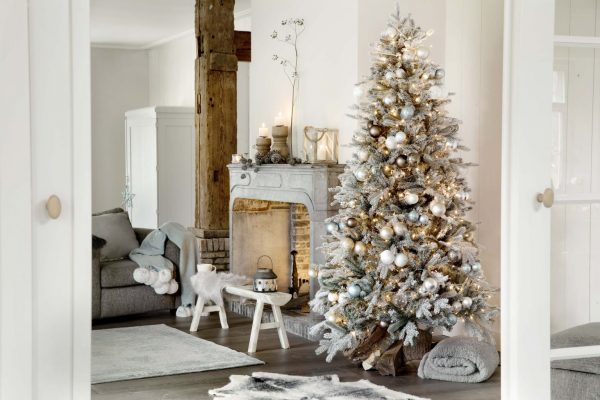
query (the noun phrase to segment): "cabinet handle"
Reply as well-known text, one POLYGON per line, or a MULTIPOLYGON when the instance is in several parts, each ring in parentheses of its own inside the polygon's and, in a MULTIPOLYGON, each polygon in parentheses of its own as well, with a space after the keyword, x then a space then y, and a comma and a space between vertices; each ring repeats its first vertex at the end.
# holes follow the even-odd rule
POLYGON ((553 206, 554 200, 554 193, 553 189, 549 188, 546 188, 543 193, 538 193, 536 198, 539 203, 543 204, 544 207, 549 208, 553 206))
POLYGON ((56 219, 60 216, 62 209, 61 201, 60 201, 59 197, 55 195, 51 195, 48 199, 46 203, 46 209, 48 214, 51 219, 56 219))

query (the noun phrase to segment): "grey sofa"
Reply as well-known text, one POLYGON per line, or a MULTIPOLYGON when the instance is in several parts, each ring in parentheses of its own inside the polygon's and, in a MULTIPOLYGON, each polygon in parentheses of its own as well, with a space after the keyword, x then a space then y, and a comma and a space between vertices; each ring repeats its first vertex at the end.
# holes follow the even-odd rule
MULTIPOLYGON (((105 241, 101 239, 93 242, 92 261, 92 318, 96 319, 136 314, 159 310, 175 310, 180 304, 180 298, 178 293, 171 295, 157 295, 152 287, 140 284, 133 279, 133 271, 139 266, 128 258, 117 260, 101 261, 100 251, 105 241)), ((164 256, 174 263, 175 271, 178 271, 180 249, 172 242, 167 239, 164 256)), ((134 228, 135 234, 139 244, 152 230, 148 229, 134 228)), ((177 275, 177 282, 181 281, 177 275)))

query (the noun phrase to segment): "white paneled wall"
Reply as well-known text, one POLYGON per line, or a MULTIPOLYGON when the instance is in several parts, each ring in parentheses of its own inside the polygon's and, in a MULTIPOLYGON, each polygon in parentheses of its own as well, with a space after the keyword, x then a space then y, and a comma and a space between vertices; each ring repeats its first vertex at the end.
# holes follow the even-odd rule
MULTIPOLYGON (((554 114, 553 151, 553 179, 559 203, 552 208, 552 314, 551 327, 553 332, 591 321, 600 321, 600 203, 580 202, 582 198, 600 194, 600 49, 555 47, 553 108, 554 114)), ((556 35, 600 36, 600 0, 556 0, 556 35)))

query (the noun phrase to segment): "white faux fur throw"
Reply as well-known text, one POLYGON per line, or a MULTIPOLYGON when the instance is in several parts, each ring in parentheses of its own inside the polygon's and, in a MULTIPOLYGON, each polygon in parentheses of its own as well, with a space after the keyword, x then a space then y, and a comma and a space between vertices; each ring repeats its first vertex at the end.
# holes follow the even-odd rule
POLYGON ((230 375, 230 383, 221 388, 209 390, 209 394, 217 399, 240 400, 332 400, 336 399, 343 400, 426 400, 426 399, 395 391, 374 384, 367 380, 362 380, 354 382, 340 382, 337 375, 316 376, 310 377, 287 375, 263 372, 254 372, 252 376, 240 375, 230 375))
POLYGON ((228 286, 237 286, 245 284, 249 279, 247 277, 230 273, 218 273, 215 271, 199 271, 189 279, 190 280, 196 294, 206 302, 211 301, 218 305, 223 305, 223 289, 228 286))

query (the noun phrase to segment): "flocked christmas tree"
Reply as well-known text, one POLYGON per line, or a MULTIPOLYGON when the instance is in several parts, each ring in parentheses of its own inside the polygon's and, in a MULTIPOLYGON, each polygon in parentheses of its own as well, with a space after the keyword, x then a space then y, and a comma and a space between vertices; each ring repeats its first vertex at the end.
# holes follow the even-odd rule
POLYGON ((499 310, 487 303, 495 290, 488 285, 483 275, 474 236, 475 226, 465 216, 473 205, 462 169, 470 165, 457 156, 457 150, 467 150, 457 137, 459 121, 447 115, 444 107, 449 101, 443 90, 444 70, 429 60, 429 51, 424 42, 431 33, 416 26, 411 18, 401 18, 397 11, 375 47, 370 77, 356 87, 361 102, 354 110, 360 126, 353 138, 354 155, 340 178, 341 186, 334 189, 336 202, 340 205, 339 214, 327 220, 328 235, 323 248, 327 255, 327 264, 318 267, 319 290, 311 304, 314 311, 324 314, 327 319, 313 327, 312 333, 324 335, 317 353, 328 351, 328 362, 340 350, 356 360, 358 346, 368 343, 369 351, 358 354, 360 360, 382 353, 399 341, 409 346, 421 332, 441 328, 451 329, 462 319, 472 335, 490 339, 488 325, 499 310))

